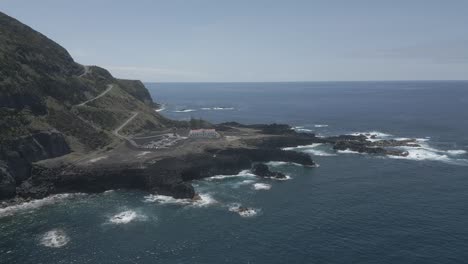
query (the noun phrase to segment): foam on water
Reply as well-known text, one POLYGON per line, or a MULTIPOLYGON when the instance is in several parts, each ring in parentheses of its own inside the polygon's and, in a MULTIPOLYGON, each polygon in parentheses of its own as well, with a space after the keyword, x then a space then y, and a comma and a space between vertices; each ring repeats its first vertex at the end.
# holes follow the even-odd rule
POLYGON ((194 112, 197 110, 193 109, 185 109, 181 110, 176 110, 172 112, 179 113, 183 113, 194 112))
POLYGON ((336 154, 334 153, 330 153, 330 152, 326 150, 324 144, 320 143, 314 143, 310 145, 303 145, 295 147, 291 147, 283 148, 283 150, 294 150, 310 154, 317 156, 336 156, 336 154))
POLYGON ((262 183, 255 183, 253 186, 254 189, 257 190, 270 190, 272 186, 270 184, 262 183))
POLYGON ((313 130, 305 128, 302 126, 294 126, 296 127, 292 127, 292 131, 293 130, 299 133, 309 133, 313 132, 313 130))
POLYGON ((454 156, 466 154, 468 152, 465 150, 447 150, 447 153, 450 155, 454 155, 454 156))
POLYGON ((344 150, 339 150, 336 152, 343 154, 364 154, 356 151, 349 150, 351 149, 348 149, 344 150))
POLYGON ((328 127, 328 125, 326 124, 315 124, 314 127, 319 128, 328 127))
POLYGON ((221 180, 230 178, 245 177, 257 177, 249 170, 244 170, 235 175, 218 175, 207 178, 205 179, 209 181, 216 180, 221 180))
POLYGON ((70 239, 67 235, 64 230, 60 229, 54 229, 52 230, 47 232, 42 236, 40 240, 40 244, 47 247, 55 248, 59 248, 64 246, 69 243, 70 239))
POLYGON ((161 112, 165 110, 166 109, 165 105, 162 105, 161 108, 157 109, 154 110, 157 112, 161 112))
POLYGON ((144 197, 144 201, 147 202, 155 202, 161 204, 184 205, 188 206, 201 207, 205 207, 217 203, 217 201, 209 194, 203 193, 199 193, 198 195, 198 199, 177 199, 170 196, 160 195, 148 195, 144 197))
POLYGON ((109 222, 113 224, 127 224, 134 221, 143 221, 147 220, 147 217, 145 215, 137 213, 136 211, 131 210, 127 210, 122 212, 121 212, 113 216, 109 219, 109 222))
POLYGON ((82 197, 86 195, 82 193, 76 193, 70 194, 64 193, 66 194, 60 194, 52 195, 42 199, 33 200, 31 201, 18 204, 9 206, 4 208, 0 208, 0 218, 7 216, 13 215, 13 214, 21 212, 34 210, 47 205, 51 205, 64 200, 71 199, 78 197, 82 197))
POLYGON ((239 214, 242 217, 253 217, 257 215, 260 210, 259 209, 242 207, 239 203, 234 203, 230 205, 228 209, 230 212, 234 212, 239 214))
POLYGON ((282 166, 287 165, 302 166, 304 165, 300 165, 302 164, 292 162, 276 161, 272 161, 265 163, 266 165, 271 166, 282 166))

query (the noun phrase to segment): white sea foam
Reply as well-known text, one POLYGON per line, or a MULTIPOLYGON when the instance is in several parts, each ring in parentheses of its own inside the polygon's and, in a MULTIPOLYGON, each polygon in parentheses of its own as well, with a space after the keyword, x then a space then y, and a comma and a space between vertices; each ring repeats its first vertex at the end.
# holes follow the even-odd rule
POLYGON ((204 193, 200 193, 198 198, 194 199, 177 199, 170 196, 160 195, 148 195, 143 198, 145 198, 144 202, 155 202, 161 204, 184 205, 198 207, 204 207, 217 203, 217 201, 209 194, 204 193))
POLYGON ((70 239, 65 232, 61 229, 54 229, 52 230, 47 232, 42 236, 40 240, 40 244, 47 247, 55 248, 59 248, 64 246, 69 243, 70 239))
POLYGON ((450 155, 462 155, 467 153, 467 151, 465 150, 447 150, 447 153, 450 155))
POLYGON ((260 209, 242 207, 240 204, 236 203, 229 205, 229 211, 237 213, 242 217, 252 217, 257 215, 260 209))
POLYGON ((392 135, 387 133, 376 131, 369 131, 365 132, 356 132, 349 134, 352 135, 357 136, 361 135, 365 135, 367 137, 373 136, 373 135, 378 138, 382 138, 391 137, 392 135))
POLYGON ((328 125, 326 124, 315 124, 314 127, 319 128, 328 127, 328 125))
POLYGON ((275 166, 273 167, 278 166, 291 165, 298 166, 304 166, 298 163, 291 162, 277 161, 271 161, 266 163, 265 164, 269 166, 275 166))
POLYGON ((64 200, 85 196, 87 194, 79 193, 72 193, 70 194, 60 194, 52 195, 48 197, 41 199, 34 200, 10 206, 4 208, 0 208, 0 218, 12 215, 19 212, 34 210, 47 205, 51 205, 64 200))
POLYGON ((119 213, 113 216, 109 219, 109 222, 113 224, 127 224, 134 221, 143 221, 147 220, 147 217, 144 215, 132 210, 128 210, 119 213))
POLYGON ((234 108, 232 107, 213 107, 212 110, 234 110, 234 108))
POLYGON ((418 143, 421 147, 415 147, 405 146, 397 147, 397 149, 403 150, 408 152, 408 156, 405 157, 401 156, 387 156, 395 159, 404 159, 420 161, 427 160, 434 161, 438 161, 450 164, 461 165, 468 165, 468 159, 458 159, 453 156, 463 155, 467 153, 465 150, 443 150, 437 149, 428 145, 425 140, 419 140, 418 138, 418 143))
POLYGON ((270 190, 272 186, 270 184, 262 183, 255 183, 253 186, 254 189, 257 190, 270 190))
POLYGON ((218 175, 207 178, 205 179, 209 181, 216 180, 221 180, 229 178, 246 177, 256 177, 255 173, 254 175, 250 170, 244 170, 235 175, 218 175))
POLYGON ((307 145, 303 145, 295 147, 291 147, 283 148, 283 150, 294 150, 303 152, 311 154, 317 156, 336 156, 336 154, 335 153, 331 153, 328 151, 327 151, 325 146, 321 143, 313 143, 315 144, 307 145))
POLYGON ((300 133, 308 133, 313 132, 313 130, 305 128, 302 126, 294 126, 296 127, 292 127, 292 131, 293 130, 300 133))
POLYGON ((161 108, 157 109, 154 110, 157 112, 161 112, 165 110, 166 109, 165 105, 162 105, 161 108))
POLYGON ((193 109, 185 109, 181 110, 176 110, 173 112, 179 113, 183 113, 194 112, 197 110, 193 109))
POLYGON ((343 154, 362 154, 362 153, 355 151, 349 150, 351 149, 347 149, 345 150, 339 150, 336 152, 343 154))
POLYGON ((282 181, 291 180, 292 178, 291 176, 287 175, 286 174, 284 178, 268 178, 272 180, 282 181))

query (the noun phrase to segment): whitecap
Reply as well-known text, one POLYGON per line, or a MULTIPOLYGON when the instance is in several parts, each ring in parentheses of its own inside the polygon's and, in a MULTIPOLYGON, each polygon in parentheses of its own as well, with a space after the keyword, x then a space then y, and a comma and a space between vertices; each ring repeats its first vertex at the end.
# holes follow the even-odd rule
POLYGON ((31 201, 18 204, 9 206, 4 208, 0 208, 0 218, 3 217, 12 215, 19 212, 34 210, 47 205, 51 205, 63 200, 72 199, 72 198, 85 196, 87 194, 81 193, 66 193, 64 194, 60 194, 52 195, 42 199, 33 200, 31 201))
POLYGON ((137 212, 132 210, 128 210, 119 213, 113 216, 109 219, 109 222, 113 224, 127 224, 134 221, 144 221, 148 218, 145 215, 137 213, 137 212))
POLYGON ((254 189, 257 190, 270 190, 272 186, 270 184, 262 183, 255 183, 253 186, 254 189))
POLYGON ((204 207, 217 203, 217 201, 209 194, 203 193, 199 193, 198 196, 193 199, 177 199, 170 196, 161 195, 153 194, 145 196, 144 199, 145 202, 155 202, 161 204, 185 205, 199 207, 204 207))
POLYGON ((253 217, 257 215, 259 211, 259 209, 243 207, 239 204, 237 203, 233 203, 235 204, 231 204, 229 208, 229 211, 237 213, 242 217, 253 217))
POLYGON ((64 246, 69 243, 70 239, 65 232, 61 229, 54 229, 52 230, 47 232, 42 236, 40 240, 40 244, 47 247, 55 248, 59 248, 64 246))
POLYGON ((367 137, 369 137, 374 136, 378 138, 382 138, 391 137, 392 135, 387 133, 376 131, 369 131, 365 132, 356 132, 349 134, 356 136, 363 135, 367 137))
POLYGON ((349 150, 351 149, 348 149, 344 150, 339 150, 336 152, 343 154, 364 154, 356 151, 349 150))
POLYGON ((420 147, 411 147, 407 146, 397 147, 397 149, 403 150, 408 152, 408 156, 387 156, 394 159, 403 159, 421 161, 427 160, 434 161, 438 161, 450 164, 461 165, 468 165, 468 159, 456 159, 449 156, 463 155, 467 152, 463 150, 446 150, 448 151, 436 149, 431 147, 426 144, 422 143, 420 147))
POLYGON ((294 150, 311 154, 317 156, 336 156, 336 154, 335 153, 331 153, 325 150, 322 143, 314 143, 310 145, 303 145, 295 147, 291 147, 283 148, 283 150, 294 150))
POLYGON ((268 179, 282 181, 291 180, 292 178, 291 176, 287 175, 286 174, 284 178, 279 178, 273 177, 268 179))
POLYGON ((197 111, 194 109, 184 109, 182 110, 176 110, 173 112, 178 113, 185 113, 197 111))
POLYGON ((326 124, 315 124, 314 127, 319 128, 328 127, 328 125, 326 124))
POLYGON ((235 175, 218 175, 206 178, 206 180, 210 181, 215 180, 221 180, 230 178, 245 177, 256 177, 255 173, 254 175, 250 170, 244 170, 235 175))
POLYGON ((213 107, 212 110, 234 110, 234 108, 232 107, 213 107))
POLYGON ((266 165, 271 166, 280 166, 287 165, 302 166, 304 165, 300 165, 302 164, 292 162, 276 161, 272 161, 265 163, 266 165))
POLYGON ((450 155, 462 155, 467 153, 467 151, 465 150, 447 150, 447 153, 450 155))
POLYGON ((293 130, 299 133, 309 133, 313 132, 313 130, 305 128, 302 126, 294 126, 296 127, 292 127, 292 131, 293 130))
POLYGON ((157 109, 154 110, 157 112, 161 112, 165 110, 166 109, 165 105, 162 105, 161 108, 157 109))

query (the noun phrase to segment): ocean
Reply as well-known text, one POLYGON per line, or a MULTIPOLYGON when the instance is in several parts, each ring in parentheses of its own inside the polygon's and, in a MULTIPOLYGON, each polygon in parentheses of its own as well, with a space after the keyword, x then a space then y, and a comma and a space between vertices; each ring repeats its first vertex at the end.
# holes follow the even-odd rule
POLYGON ((336 152, 328 146, 317 144, 294 149, 310 154, 320 167, 306 168, 294 164, 271 162, 270 167, 289 176, 289 180, 279 181, 257 179, 248 170, 235 175, 220 175, 193 183, 203 199, 194 202, 136 191, 113 190, 100 194, 62 194, 18 206, 0 209, 0 263, 286 263, 468 263, 468 82, 456 81, 428 82, 308 82, 286 83, 146 83, 154 99, 164 104, 161 114, 176 119, 204 118, 212 122, 236 121, 243 123, 288 123, 301 133, 315 133, 320 136, 360 133, 372 133, 383 139, 417 138, 421 148, 407 148, 410 156, 397 158, 354 153, 349 151, 336 152), (245 206, 253 209, 240 214, 234 209, 245 206))

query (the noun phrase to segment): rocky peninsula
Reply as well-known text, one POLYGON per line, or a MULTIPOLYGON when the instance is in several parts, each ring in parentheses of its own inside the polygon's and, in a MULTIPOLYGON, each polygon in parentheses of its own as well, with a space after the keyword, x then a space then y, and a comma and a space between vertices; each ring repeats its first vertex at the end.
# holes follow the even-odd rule
POLYGON ((263 163, 274 161, 291 162, 312 167, 316 165, 309 154, 283 149, 290 147, 320 143, 331 144, 335 150, 348 150, 379 155, 409 155, 395 146, 416 146, 416 141, 373 140, 371 135, 344 135, 333 137, 318 137, 312 133, 298 133, 287 125, 245 125, 233 122, 220 124, 212 124, 203 120, 180 121, 167 119, 156 111, 159 105, 153 101, 148 91, 140 81, 116 79, 105 69, 95 66, 87 66, 76 63, 64 48, 33 29, 4 14, 0 13, 0 103, 0 200, 13 202, 34 198, 41 198, 51 194, 71 192, 101 192, 112 189, 138 189, 179 198, 193 198, 197 196, 190 181, 222 174, 236 174, 242 170, 250 169, 260 177, 281 178, 285 176, 280 173, 272 172, 263 163), (190 130, 207 129, 213 137, 191 138, 190 130))

